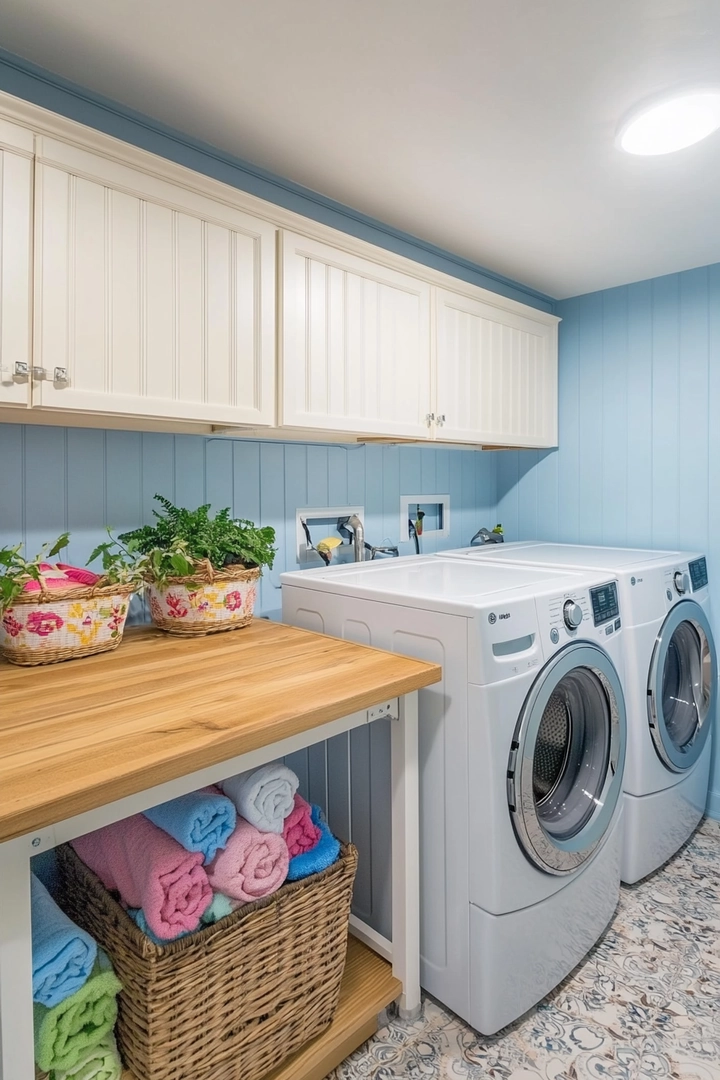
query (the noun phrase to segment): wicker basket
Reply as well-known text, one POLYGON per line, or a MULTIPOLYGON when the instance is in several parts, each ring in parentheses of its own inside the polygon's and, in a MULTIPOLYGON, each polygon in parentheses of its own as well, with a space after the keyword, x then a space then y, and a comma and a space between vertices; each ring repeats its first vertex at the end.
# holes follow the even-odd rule
POLYGON ((102 578, 99 584, 51 591, 41 584, 40 591, 20 594, 4 612, 0 624, 0 652, 9 662, 25 666, 42 665, 91 655, 115 649, 121 642, 128 612, 130 595, 137 591, 138 585, 102 585, 102 578))
POLYGON ((198 565, 196 573, 191 577, 172 577, 161 585, 148 578, 147 585, 152 619, 155 625, 168 632, 181 635, 200 636, 215 632, 243 628, 252 620, 257 591, 257 583, 261 576, 260 568, 248 569, 242 566, 229 566, 217 572, 208 560, 202 560, 198 565))
POLYGON ((283 887, 271 897, 244 906, 217 924, 162 947, 154 946, 67 844, 57 848, 60 871, 59 903, 71 918, 93 936, 108 953, 124 988, 119 998, 118 1043, 125 1064, 141 1080, 258 1080, 330 1023, 336 1009, 344 967, 352 890, 358 855, 353 845, 343 846, 338 862, 321 873, 283 887))

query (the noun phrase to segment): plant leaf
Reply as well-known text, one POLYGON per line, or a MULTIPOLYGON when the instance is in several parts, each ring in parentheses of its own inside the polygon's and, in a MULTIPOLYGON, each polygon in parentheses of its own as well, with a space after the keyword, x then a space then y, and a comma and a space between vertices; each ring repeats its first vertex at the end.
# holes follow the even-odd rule
POLYGON ((69 541, 69 533, 65 532, 57 539, 48 552, 48 558, 52 558, 67 546, 69 541))

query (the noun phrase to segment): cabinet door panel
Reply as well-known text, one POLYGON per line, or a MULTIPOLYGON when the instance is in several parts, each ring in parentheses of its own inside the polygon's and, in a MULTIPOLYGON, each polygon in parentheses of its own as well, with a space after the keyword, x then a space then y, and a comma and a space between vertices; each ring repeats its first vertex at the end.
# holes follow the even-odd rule
POLYGON ((428 435, 426 416, 430 409, 430 381, 429 286, 419 280, 316 241, 286 232, 283 239, 283 425, 289 426, 425 439, 428 435))
POLYGON ((31 365, 31 280, 33 164, 33 133, 0 120, 0 404, 27 407, 30 401, 30 381, 16 376, 16 364, 31 365))
POLYGON ((503 445, 552 446, 557 444, 557 321, 552 317, 524 315, 458 294, 438 289, 436 293, 436 412, 446 418, 436 437, 443 439, 503 445))
POLYGON ((36 322, 35 365, 45 370, 46 378, 35 385, 33 403, 45 407, 234 424, 270 425, 275 422, 275 227, 227 206, 112 161, 48 140, 42 140, 43 159, 38 166, 36 213, 36 322), (67 370, 67 384, 53 377, 57 367, 67 370))
POLYGON ((108 355, 112 360, 112 366, 105 378, 112 377, 112 391, 120 395, 139 397, 143 395, 143 359, 141 353, 142 328, 141 296, 139 268, 141 264, 141 229, 143 216, 143 203, 124 193, 106 189, 109 221, 108 283, 109 303, 109 344, 108 355))

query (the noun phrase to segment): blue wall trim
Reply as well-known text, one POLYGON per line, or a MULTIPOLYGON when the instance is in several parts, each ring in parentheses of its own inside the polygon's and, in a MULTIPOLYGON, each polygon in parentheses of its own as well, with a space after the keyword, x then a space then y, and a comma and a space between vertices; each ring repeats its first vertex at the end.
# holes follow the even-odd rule
POLYGON ((0 48, 0 90, 45 108, 295 212, 443 272, 545 311, 554 312, 554 299, 412 235, 369 217, 360 212, 167 126, 158 121, 51 73, 0 48))

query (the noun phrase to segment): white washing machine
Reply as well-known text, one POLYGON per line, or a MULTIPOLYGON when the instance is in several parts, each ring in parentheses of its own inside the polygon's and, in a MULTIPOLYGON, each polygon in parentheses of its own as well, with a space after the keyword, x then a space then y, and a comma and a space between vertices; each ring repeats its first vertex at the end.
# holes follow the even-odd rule
POLYGON ((710 621, 710 598, 706 560, 703 554, 527 542, 464 549, 444 554, 487 565, 513 564, 563 568, 589 568, 617 577, 623 614, 623 643, 625 655, 625 690, 628 713, 628 751, 625 772, 625 836, 621 880, 631 885, 664 864, 688 839, 704 814, 708 791, 717 690, 717 661, 710 621))
POLYGON ((439 663, 443 668, 443 682, 420 692, 421 914, 422 985, 481 1032, 490 1035, 520 1016, 559 983, 597 941, 613 915, 619 895, 622 830, 622 776, 625 754, 625 708, 619 671, 622 658, 618 585, 604 575, 485 565, 430 556, 282 574, 283 619, 292 624, 439 663))

